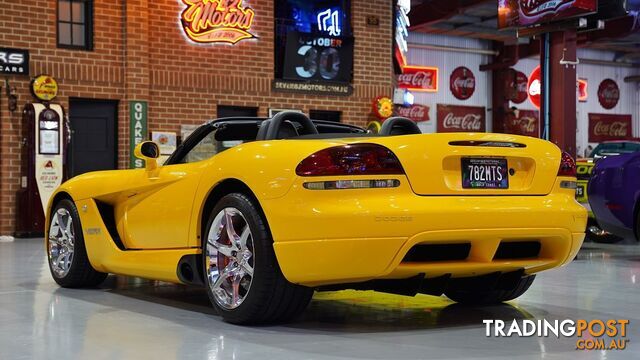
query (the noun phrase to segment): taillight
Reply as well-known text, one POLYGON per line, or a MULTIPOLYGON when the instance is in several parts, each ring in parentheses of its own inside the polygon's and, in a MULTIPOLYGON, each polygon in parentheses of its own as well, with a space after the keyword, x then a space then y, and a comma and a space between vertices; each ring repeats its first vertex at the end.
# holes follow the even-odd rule
POLYGON ((557 176, 576 177, 576 165, 575 161, 572 156, 567 153, 568 152, 563 152, 561 158, 560 166, 558 172, 557 176))
POLYGON ((324 176, 347 175, 385 175, 404 174, 404 171, 398 159, 393 152, 384 146, 373 144, 355 144, 351 145, 337 146, 318 151, 300 162, 296 169, 296 174, 300 176, 324 176))

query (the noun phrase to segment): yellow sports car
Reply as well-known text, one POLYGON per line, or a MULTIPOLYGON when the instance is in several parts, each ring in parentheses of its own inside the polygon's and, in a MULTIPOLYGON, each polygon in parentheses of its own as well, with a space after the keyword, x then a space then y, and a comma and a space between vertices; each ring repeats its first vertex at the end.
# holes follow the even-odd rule
POLYGON ((463 303, 494 303, 517 298, 530 287, 535 273, 571 262, 583 242, 587 211, 575 201, 575 162, 548 141, 506 134, 476 133, 422 134, 413 121, 402 118, 389 118, 375 136, 355 126, 311 120, 299 112, 282 112, 270 119, 228 118, 205 123, 186 139, 162 166, 157 165, 158 147, 150 141, 137 145, 135 155, 146 161, 146 168, 95 172, 78 176, 61 185, 49 202, 45 239, 51 273, 57 283, 65 287, 96 286, 111 273, 206 287, 213 305, 227 322, 245 324, 288 320, 303 311, 315 290, 366 289, 409 295, 419 293, 442 295, 463 303))

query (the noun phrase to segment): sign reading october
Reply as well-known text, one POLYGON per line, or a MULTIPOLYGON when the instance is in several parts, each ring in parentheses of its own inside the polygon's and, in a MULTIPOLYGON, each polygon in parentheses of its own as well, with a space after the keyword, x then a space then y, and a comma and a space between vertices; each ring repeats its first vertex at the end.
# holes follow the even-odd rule
POLYGON ((224 43, 235 44, 242 40, 254 38, 257 36, 249 32, 252 26, 255 13, 253 9, 242 5, 243 0, 181 0, 188 7, 181 13, 181 20, 183 28, 187 37, 191 40, 198 43, 224 43))

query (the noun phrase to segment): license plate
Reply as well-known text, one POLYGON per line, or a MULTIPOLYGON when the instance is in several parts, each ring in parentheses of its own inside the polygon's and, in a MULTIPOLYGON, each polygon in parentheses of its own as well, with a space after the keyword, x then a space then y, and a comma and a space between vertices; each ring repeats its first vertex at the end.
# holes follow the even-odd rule
POLYGON ((462 187, 466 189, 509 189, 508 176, 508 165, 506 159, 488 158, 461 158, 462 170, 462 187))

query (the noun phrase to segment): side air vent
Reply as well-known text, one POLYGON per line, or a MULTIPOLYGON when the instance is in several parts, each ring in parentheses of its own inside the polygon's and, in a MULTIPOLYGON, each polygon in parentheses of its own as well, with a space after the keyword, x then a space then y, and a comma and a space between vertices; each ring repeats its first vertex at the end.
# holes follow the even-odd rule
POLYGON ((516 242, 503 242, 500 244, 494 257, 494 259, 519 259, 534 258, 538 256, 540 252, 541 246, 540 242, 536 241, 520 241, 516 242))
POLYGON ((403 262, 427 262, 450 261, 456 261, 465 260, 469 255, 471 246, 470 243, 457 243, 455 244, 422 244, 416 245, 410 249, 404 257, 403 262))
POLYGON ((102 220, 110 235, 117 247, 121 250, 126 250, 126 249, 118 233, 115 220, 115 214, 113 206, 109 204, 95 200, 96 204, 102 220))

